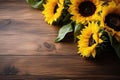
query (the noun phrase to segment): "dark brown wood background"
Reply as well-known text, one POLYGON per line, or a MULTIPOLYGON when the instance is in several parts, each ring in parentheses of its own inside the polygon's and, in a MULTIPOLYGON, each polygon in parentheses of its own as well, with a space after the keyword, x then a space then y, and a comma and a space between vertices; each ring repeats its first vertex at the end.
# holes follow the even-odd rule
POLYGON ((84 80, 104 80, 106 79, 111 80, 116 79, 114 80, 120 79, 120 61, 115 54, 116 53, 104 53, 107 55, 104 55, 96 59, 85 59, 77 55, 77 45, 71 41, 58 43, 54 43, 54 39, 56 38, 58 30, 58 26, 51 26, 46 23, 43 16, 39 10, 32 9, 31 7, 26 4, 25 0, 0 0, 0 80, 33 80, 62 79, 69 80, 73 79, 73 80, 77 79, 84 80))

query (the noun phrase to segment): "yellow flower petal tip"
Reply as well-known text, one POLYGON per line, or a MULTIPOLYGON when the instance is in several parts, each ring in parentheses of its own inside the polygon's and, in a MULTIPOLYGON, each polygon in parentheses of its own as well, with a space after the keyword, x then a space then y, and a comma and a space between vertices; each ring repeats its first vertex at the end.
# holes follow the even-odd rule
POLYGON ((104 26, 105 30, 106 30, 113 36, 118 40, 116 41, 119 41, 120 43, 120 4, 116 4, 116 2, 120 3, 120 0, 114 0, 110 1, 108 6, 104 6, 103 9, 103 13, 101 14, 102 16, 101 23, 102 21, 102 26, 104 26))
POLYGON ((52 25, 54 21, 58 21, 57 20, 62 14, 62 12, 64 8, 64 0, 47 0, 47 3, 43 5, 44 7, 44 11, 42 12, 44 15, 46 23, 47 21, 48 23, 48 24, 52 25))
POLYGON ((92 22, 88 23, 88 26, 84 27, 86 28, 82 30, 82 32, 78 37, 79 41, 78 39, 78 53, 84 57, 88 57, 92 56, 94 59, 96 55, 96 49, 97 45, 103 42, 101 38, 99 37, 101 37, 101 33, 98 31, 100 31, 100 27, 98 26, 97 22, 92 22))
POLYGON ((98 11, 99 13, 102 9, 101 2, 100 0, 70 0, 72 4, 70 6, 68 10, 71 15, 73 15, 71 18, 71 20, 76 21, 76 23, 85 23, 87 21, 95 20, 99 20, 100 19, 100 15, 98 15, 98 11))

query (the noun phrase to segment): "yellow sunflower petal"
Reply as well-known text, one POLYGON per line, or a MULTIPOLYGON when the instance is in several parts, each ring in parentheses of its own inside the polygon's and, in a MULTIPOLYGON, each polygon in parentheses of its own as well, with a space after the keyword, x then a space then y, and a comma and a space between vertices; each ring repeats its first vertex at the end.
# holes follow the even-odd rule
POLYGON ((78 37, 79 41, 78 42, 78 53, 79 53, 84 57, 88 57, 92 56, 95 57, 96 53, 96 47, 98 44, 103 42, 101 38, 100 40, 101 34, 102 33, 99 33, 100 28, 99 27, 97 23, 98 22, 92 22, 88 23, 88 26, 84 27, 86 28, 82 30, 80 35, 78 37), (90 41, 91 41, 90 39, 92 38, 92 41, 95 41, 94 43, 92 42, 92 45, 90 41))
POLYGON ((120 4, 120 0, 112 0, 115 1, 115 2, 118 6, 120 4))
POLYGON ((96 53, 95 49, 92 54, 93 58, 95 58, 96 54, 96 53))
POLYGON ((62 12, 64 8, 64 0, 47 0, 47 3, 43 5, 45 9, 44 10, 42 13, 43 13, 45 17, 45 21, 49 23, 47 24, 53 25, 51 24, 55 21, 57 21, 57 20, 62 14, 62 12), (57 5, 57 10, 56 7, 57 5), (55 11, 56 8, 56 12, 55 11))
POLYGON ((100 17, 101 21, 100 19, 101 23, 102 28, 103 27, 107 24, 104 23, 105 19, 105 18, 109 13, 113 12, 113 9, 114 11, 116 7, 116 3, 113 1, 109 2, 108 1, 109 5, 107 6, 102 7, 102 11, 103 10, 101 14, 101 19, 100 17))
MULTIPOLYGON (((76 23, 85 23, 86 21, 95 20, 99 20, 100 18, 99 19, 100 15, 99 17, 98 12, 102 10, 101 1, 99 0, 70 0, 72 4, 70 6, 68 10, 69 11, 71 15, 73 15, 71 18, 71 20, 76 21, 76 23), (90 15, 86 15, 85 15, 81 13, 79 8, 82 3, 84 4, 85 1, 85 5, 86 3, 90 3, 90 5, 91 8, 95 10, 87 11, 89 12, 87 14, 90 12, 90 15), (94 13, 91 13, 92 12, 94 13)), ((85 7, 84 11, 87 10, 87 9, 89 10, 91 9, 89 9, 88 8, 90 7, 88 6, 89 4, 87 5, 86 4, 86 8, 85 7)), ((83 12, 83 10, 81 11, 83 12)))
MULTIPOLYGON (((118 17, 120 17, 120 4, 116 4, 117 0, 111 0, 113 1, 110 1, 108 6, 104 6, 103 9, 104 13, 103 11, 102 16, 104 18, 100 18, 103 20, 101 20, 103 28, 104 28, 113 36, 120 42, 120 30, 117 30, 116 30, 114 26, 111 25, 111 26, 106 25, 110 23, 105 23, 106 20, 110 20, 105 18, 107 17, 106 16, 110 15, 111 14, 115 15, 116 13, 118 17), (114 1, 115 1, 115 2, 114 3, 114 1)), ((115 24, 120 26, 120 18, 118 21, 119 22, 115 24)), ((119 2, 120 0, 118 0, 119 2)), ((119 27, 117 28, 119 29, 119 27)))

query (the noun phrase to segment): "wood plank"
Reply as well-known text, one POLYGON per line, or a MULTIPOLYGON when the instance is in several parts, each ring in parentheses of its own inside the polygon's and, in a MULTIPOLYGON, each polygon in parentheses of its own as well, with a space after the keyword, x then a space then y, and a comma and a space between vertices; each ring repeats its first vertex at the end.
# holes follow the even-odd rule
POLYGON ((0 19, 38 19, 42 18, 43 20, 43 15, 42 15, 40 10, 36 10, 31 8, 25 1, 26 0, 0 0, 0 19))
POLYGON ((77 54, 77 48, 75 44, 73 42, 72 44, 68 43, 54 43, 54 41, 57 36, 57 34, 58 28, 54 26, 50 26, 41 20, 40 21, 37 19, 27 19, 23 20, 5 19, 1 19, 0 22, 0 55, 54 55, 72 55, 77 54), (69 52, 69 49, 71 49, 71 52, 69 52), (69 47, 70 45, 71 47, 71 48, 69 47))
POLYGON ((20 32, 23 33, 36 34, 40 34, 38 35, 45 33, 43 34, 47 33, 46 34, 50 33, 48 34, 53 34, 57 35, 57 32, 59 27, 55 26, 51 26, 47 24, 45 24, 47 23, 42 20, 44 19, 18 19, 20 20, 12 19, 0 19, 0 31, 1 33, 0 34, 4 34, 7 33, 5 34, 10 34, 9 31, 10 33, 10 30, 12 35, 12 32, 15 34, 14 32, 16 31, 16 35, 18 31, 19 34, 20 32))
POLYGON ((94 60, 95 61, 84 59, 78 56, 0 56, 0 74, 3 75, 19 75, 21 76, 30 75, 28 76, 33 75, 47 76, 56 77, 67 77, 71 78, 86 77, 84 76, 89 77, 107 77, 107 78, 111 76, 111 78, 115 78, 113 77, 119 78, 120 72, 120 68, 119 70, 120 64, 120 63, 118 59, 106 59, 100 60, 102 59, 94 60), (109 60, 110 62, 107 61, 109 60))
POLYGON ((94 75, 79 75, 81 76, 77 78, 75 77, 70 78, 68 77, 58 77, 44 76, 35 76, 31 75, 33 76, 0 76, 0 79, 3 80, 112 80, 116 79, 114 80, 119 80, 120 78, 119 76, 114 76, 110 75, 106 76, 102 75, 96 75, 98 76, 94 75), (102 77, 101 78, 101 76, 102 76, 102 77))
POLYGON ((46 23, 43 16, 39 10, 32 9, 28 4, 26 4, 25 0, 0 0, 0 80, 49 80, 47 79, 55 80, 59 80, 63 79, 68 80, 98 80, 111 80, 116 79, 114 80, 120 79, 120 61, 114 52, 107 52, 100 57, 99 57, 95 59, 86 59, 81 57, 77 55, 77 46, 75 43, 71 42, 70 36, 69 36, 67 41, 65 42, 58 43, 54 43, 54 39, 56 38, 59 27, 55 26, 51 26, 46 23))

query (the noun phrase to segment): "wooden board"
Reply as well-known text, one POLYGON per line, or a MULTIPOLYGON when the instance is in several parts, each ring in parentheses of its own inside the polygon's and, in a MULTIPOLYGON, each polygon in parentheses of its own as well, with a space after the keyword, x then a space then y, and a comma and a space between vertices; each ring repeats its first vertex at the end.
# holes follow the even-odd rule
POLYGON ((71 41, 58 43, 54 43, 54 39, 56 38, 58 31, 59 27, 55 26, 51 26, 46 23, 42 14, 41 11, 30 8, 31 7, 26 4, 25 0, 0 0, 0 80, 37 80, 44 79, 42 80, 55 79, 64 79, 73 80, 77 79, 90 80, 96 80, 94 79, 101 80, 107 80, 120 79, 120 61, 114 53, 104 53, 107 54, 101 57, 94 60, 95 59, 85 59, 77 55, 77 45, 71 41))

